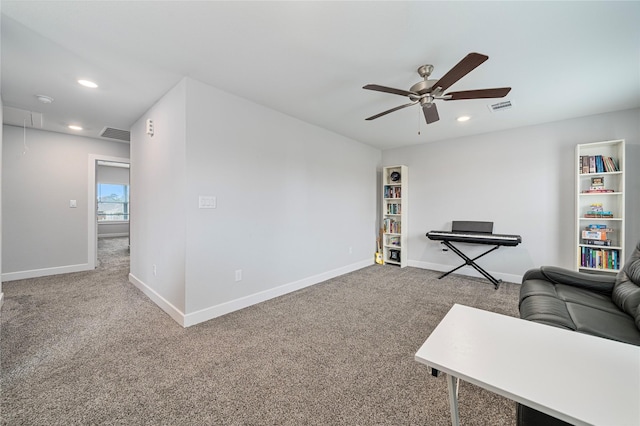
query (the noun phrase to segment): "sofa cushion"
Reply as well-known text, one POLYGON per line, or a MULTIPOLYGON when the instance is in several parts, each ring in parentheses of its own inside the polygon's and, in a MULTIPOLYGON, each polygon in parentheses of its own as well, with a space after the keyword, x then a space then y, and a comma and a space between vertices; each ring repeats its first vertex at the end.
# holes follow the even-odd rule
POLYGON ((637 328, 640 329, 640 241, 631 256, 625 263, 623 269, 619 272, 615 282, 612 294, 612 300, 619 308, 634 318, 637 328))
POLYGON ((523 281, 530 279, 541 279, 556 284, 564 284, 588 290, 599 293, 603 293, 610 296, 617 277, 612 275, 591 274, 575 271, 553 266, 542 266, 537 270, 529 271, 523 276, 523 281))
POLYGON ((520 295, 521 302, 532 296, 545 296, 563 301, 563 305, 568 302, 583 304, 589 306, 596 306, 600 309, 613 313, 620 313, 620 309, 612 302, 611 297, 604 294, 590 291, 586 291, 583 289, 568 285, 558 284, 553 285, 549 281, 538 279, 526 280, 521 286, 520 295))
POLYGON ((566 307, 575 326, 576 331, 594 336, 606 338, 636 345, 640 345, 640 335, 633 319, 629 316, 620 311, 616 314, 594 307, 581 304, 571 303, 567 303, 566 307))
POLYGON ((617 315, 624 315, 612 300, 610 296, 583 290, 576 287, 559 284, 555 286, 558 297, 568 303, 579 304, 596 308, 617 315))
POLYGON ((533 297, 529 297, 522 299, 519 309, 520 311, 520 318, 527 320, 576 331, 576 327, 570 316, 565 303, 559 299, 546 295, 538 295, 533 297))
POLYGON ((633 344, 640 345, 640 333, 632 317, 621 311, 611 299, 606 295, 568 285, 556 284, 540 279, 530 279, 523 282, 520 293, 520 318, 596 336, 633 344))

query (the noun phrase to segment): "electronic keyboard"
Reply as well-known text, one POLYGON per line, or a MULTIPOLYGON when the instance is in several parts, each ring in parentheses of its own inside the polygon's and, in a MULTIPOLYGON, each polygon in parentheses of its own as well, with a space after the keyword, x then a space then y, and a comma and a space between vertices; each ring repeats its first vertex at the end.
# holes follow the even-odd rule
POLYGON ((432 240, 460 242, 476 244, 483 244, 507 246, 516 246, 522 242, 521 236, 517 235, 498 234, 486 233, 459 232, 447 231, 431 231, 426 233, 427 237, 432 240))
POLYGON ((477 264, 476 260, 496 250, 501 246, 516 246, 522 242, 520 235, 493 234, 493 222, 471 221, 452 221, 452 231, 430 231, 425 234, 431 240, 435 240, 439 241, 465 261, 463 264, 445 273, 439 277, 440 279, 452 273, 465 266, 471 266, 491 282, 497 290, 501 280, 497 279, 477 264), (456 242, 475 244, 493 245, 494 247, 473 258, 469 257, 451 243, 456 242))

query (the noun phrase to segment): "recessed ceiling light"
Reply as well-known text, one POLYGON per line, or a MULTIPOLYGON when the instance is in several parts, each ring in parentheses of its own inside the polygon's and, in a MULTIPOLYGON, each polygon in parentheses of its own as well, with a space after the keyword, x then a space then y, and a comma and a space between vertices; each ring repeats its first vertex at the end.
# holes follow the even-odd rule
POLYGON ((76 130, 79 131, 84 129, 80 126, 74 125, 69 125, 68 128, 74 130, 76 130))
POLYGON ((472 117, 468 116, 461 116, 457 118, 458 123, 459 122, 463 122, 467 121, 472 117))
POLYGON ((96 83, 88 80, 81 79, 77 82, 81 85, 90 88, 97 88, 98 86, 96 83))

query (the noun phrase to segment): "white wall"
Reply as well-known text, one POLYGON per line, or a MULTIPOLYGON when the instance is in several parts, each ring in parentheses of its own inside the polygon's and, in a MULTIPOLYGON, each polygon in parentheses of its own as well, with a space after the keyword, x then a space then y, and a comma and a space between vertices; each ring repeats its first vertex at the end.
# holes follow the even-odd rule
POLYGON ((129 185, 129 168, 127 167, 108 166, 104 165, 98 165, 96 173, 97 173, 97 181, 100 183, 114 184, 125 185, 129 185))
MULTIPOLYGON (((2 234, 3 236, 2 228, 2 199, 3 197, 2 186, 0 182, 0 307, 1 309, 4 299, 2 288, 2 273, 3 269, 2 262, 2 234)), ((3 126, 0 126, 0 178, 2 175, 2 162, 3 140, 3 126)), ((0 124, 3 120, 3 103, 0 95, 0 124)))
POLYGON ((23 137, 23 128, 4 125, 2 168, 2 230, 2 250, 3 281, 88 269, 88 223, 89 219, 88 202, 89 183, 88 159, 90 155, 99 154, 129 158, 129 145, 121 143, 31 129, 26 129, 26 143, 23 137), (77 208, 69 208, 69 200, 76 200, 77 208))
POLYGON ((124 237, 129 235, 129 223, 122 221, 102 221, 97 224, 97 234, 98 238, 120 237, 124 237))
POLYGON ((192 313, 283 286, 296 286, 299 281, 327 273, 371 263, 375 245, 376 195, 376 168, 380 160, 380 151, 195 81, 188 79, 187 183, 187 312, 192 313), (196 209, 199 195, 216 195, 218 208, 210 210, 196 209), (242 281, 235 282, 235 270, 242 270, 242 281))
MULTIPOLYGON (((0 182, 0 307, 1 309, 4 300, 2 288, 2 222, 2 186, 0 182)), ((0 125, 0 178, 2 175, 2 157, 3 135, 3 129, 0 125)), ((2 92, 0 83, 0 123, 4 122, 3 121, 3 103, 1 95, 2 92)), ((1 66, 0 69, 0 81, 2 81, 1 76, 1 66)), ((1 33, 1 23, 0 25, 0 35, 1 33)), ((1 46, 0 48, 0 58, 1 56, 1 46)), ((0 4, 0 12, 1 10, 1 2, 0 4)))
POLYGON ((185 178, 186 162, 185 158, 186 136, 186 84, 183 80, 136 122, 131 129, 130 212, 130 280, 177 320, 181 321, 185 307, 185 241, 186 237, 185 194, 186 182, 185 178), (145 134, 145 121, 148 117, 154 119, 155 135, 151 137, 145 134), (153 264, 157 268, 154 275, 153 264))
POLYGON ((185 79, 132 127, 131 185, 132 197, 131 245, 132 281, 181 324, 190 325, 371 264, 375 245, 376 195, 376 168, 380 162, 380 151, 192 80, 185 79), (170 191, 172 196, 162 208, 149 207, 147 200, 166 190, 157 180, 166 181, 168 176, 175 184, 170 191), (171 218, 176 228, 167 233, 158 217, 166 214, 163 208, 180 210, 171 218), (217 209, 198 209, 199 195, 216 196, 217 209), (152 139, 144 136, 144 122, 148 117, 154 120, 156 134, 152 139), (164 264, 170 260, 157 251, 168 247, 176 251, 168 269, 164 264), (235 282, 235 270, 242 270, 242 281, 235 282), (186 121, 186 140, 182 131, 174 131, 186 121), (157 277, 150 272, 154 262, 157 266, 157 277), (171 162, 157 161, 162 155, 171 162), (178 300, 181 291, 185 299, 178 300))
MULTIPOLYGON (((494 221, 494 233, 522 235, 522 244, 513 248, 503 248, 482 258, 479 264, 499 278, 519 282, 527 269, 543 265, 555 265, 570 268, 574 267, 574 156, 575 144, 616 139, 626 139, 627 147, 626 165, 627 173, 627 251, 635 245, 640 237, 640 220, 637 213, 640 206, 640 192, 638 186, 640 151, 640 110, 636 109, 450 140, 416 146, 383 151, 383 165, 404 164, 409 166, 410 189, 409 196, 409 265, 445 271, 460 264, 462 260, 450 252, 443 253, 440 242, 428 240, 424 234, 431 230, 450 230, 452 220, 471 220, 494 221)), ((483 246, 466 245, 465 252, 476 255, 487 249, 483 246)), ((478 275, 471 267, 465 267, 457 272, 478 275)))

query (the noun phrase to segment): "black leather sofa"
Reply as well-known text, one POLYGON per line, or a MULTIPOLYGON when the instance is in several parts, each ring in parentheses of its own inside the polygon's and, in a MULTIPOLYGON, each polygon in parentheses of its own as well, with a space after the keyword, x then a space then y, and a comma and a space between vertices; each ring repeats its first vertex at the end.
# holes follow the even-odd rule
MULTIPOLYGON (((618 275, 587 274, 561 268, 548 266, 530 270, 525 273, 520 291, 519 309, 521 318, 582 333, 640 346, 640 241, 618 275)), ((528 407, 518 404, 517 409, 517 425, 522 426, 546 426, 567 425, 567 423, 539 412, 528 407)))

